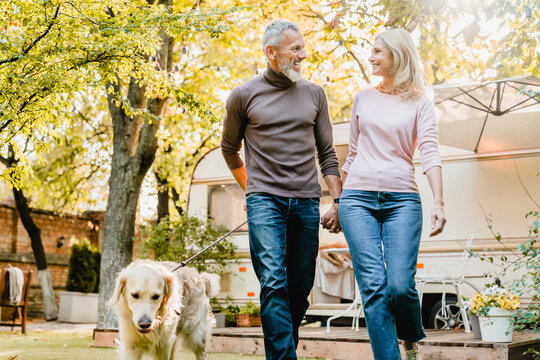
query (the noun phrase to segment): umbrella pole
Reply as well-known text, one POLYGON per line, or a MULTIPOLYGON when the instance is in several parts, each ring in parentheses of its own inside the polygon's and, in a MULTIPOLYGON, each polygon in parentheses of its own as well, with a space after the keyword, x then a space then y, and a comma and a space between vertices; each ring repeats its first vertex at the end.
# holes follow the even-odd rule
MULTIPOLYGON (((478 138, 477 143, 475 147, 474 152, 477 153, 480 141, 484 131, 488 116, 489 116, 489 112, 487 112, 483 123, 481 131, 478 138)), ((497 93, 497 101, 499 104, 499 95, 498 97, 499 91, 499 86, 497 86, 497 91, 493 93, 490 103, 489 107, 491 110, 491 106, 495 96, 497 93)))

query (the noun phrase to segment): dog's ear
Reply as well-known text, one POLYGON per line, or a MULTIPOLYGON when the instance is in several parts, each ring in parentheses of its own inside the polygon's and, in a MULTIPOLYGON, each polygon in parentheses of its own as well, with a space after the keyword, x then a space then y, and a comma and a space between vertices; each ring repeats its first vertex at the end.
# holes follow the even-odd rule
POLYGON ((164 275, 165 285, 164 291, 163 306, 165 309, 167 306, 167 304, 173 292, 174 290, 175 292, 174 274, 167 271, 162 275, 164 275))
POLYGON ((111 297, 108 302, 109 307, 114 307, 120 300, 120 298, 123 294, 127 278, 125 270, 123 270, 117 277, 116 281, 115 288, 111 297))

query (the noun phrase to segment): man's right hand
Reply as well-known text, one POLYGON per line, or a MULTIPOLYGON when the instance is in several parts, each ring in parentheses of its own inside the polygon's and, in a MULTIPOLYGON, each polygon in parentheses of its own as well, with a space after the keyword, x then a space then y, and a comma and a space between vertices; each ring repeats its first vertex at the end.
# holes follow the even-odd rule
POLYGON ((341 231, 341 227, 338 214, 339 204, 333 204, 333 205, 321 218, 321 225, 322 223, 324 229, 328 229, 330 233, 338 233, 341 231))

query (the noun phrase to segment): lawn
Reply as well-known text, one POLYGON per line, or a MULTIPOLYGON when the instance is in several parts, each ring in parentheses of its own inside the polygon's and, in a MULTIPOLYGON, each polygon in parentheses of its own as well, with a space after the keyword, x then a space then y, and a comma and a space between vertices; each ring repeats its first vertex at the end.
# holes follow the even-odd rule
MULTIPOLYGON (((69 333, 64 331, 60 332, 49 331, 45 332, 29 332, 26 336, 19 333, 0 332, 0 360, 95 360, 120 359, 116 349, 108 348, 98 348, 91 346, 93 342, 91 334, 86 331, 69 333)), ((246 355, 225 353, 209 353, 207 356, 208 360, 231 360, 239 358, 247 360, 264 359, 263 356, 246 355)), ((193 354, 189 352, 181 352, 178 360, 194 360, 195 358, 193 354)))

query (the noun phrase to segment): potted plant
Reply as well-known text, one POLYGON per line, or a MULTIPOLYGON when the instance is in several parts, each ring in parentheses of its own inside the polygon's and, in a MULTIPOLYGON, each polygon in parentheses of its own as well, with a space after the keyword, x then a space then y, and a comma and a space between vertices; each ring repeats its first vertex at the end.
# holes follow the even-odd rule
MULTIPOLYGON (((501 284, 500 279, 510 273, 522 272, 521 276, 506 284, 506 287, 511 290, 511 293, 521 297, 527 297, 532 300, 518 309, 512 317, 512 328, 519 332, 540 329, 540 251, 538 251, 538 242, 540 238, 540 211, 529 211, 524 217, 530 220, 528 238, 524 241, 520 243, 513 249, 509 248, 503 236, 495 230, 491 216, 486 216, 488 227, 496 241, 511 252, 512 258, 505 254, 500 256, 494 256, 488 252, 471 252, 471 256, 475 257, 482 261, 488 261, 491 263, 497 263, 500 269, 497 272, 484 275, 495 279, 495 282, 500 288, 501 284)), ((532 346, 527 349, 527 354, 532 354, 535 359, 540 359, 540 352, 535 349, 532 346)), ((517 300, 515 296, 510 299, 517 300)), ((528 194, 528 189, 524 189, 528 194)))
POLYGON ((225 315, 225 326, 228 327, 236 327, 237 325, 236 317, 240 310, 240 309, 238 305, 229 305, 225 307, 220 311, 225 315))
POLYGON ((98 293, 99 274, 101 255, 100 250, 88 240, 84 238, 80 240, 75 240, 71 242, 71 249, 68 261, 68 272, 66 284, 66 291, 60 292, 59 316, 59 321, 75 323, 92 323, 97 322, 98 306, 98 293))
POLYGON ((250 301, 244 305, 239 308, 239 312, 236 316, 237 324, 238 327, 252 327, 261 326, 260 307, 256 304, 250 301))
POLYGON ((517 296, 496 285, 493 285, 488 287, 480 293, 476 292, 471 299, 470 304, 471 312, 479 316, 480 327, 483 341, 492 342, 512 342, 512 318, 515 312, 520 307, 520 302, 517 296))

